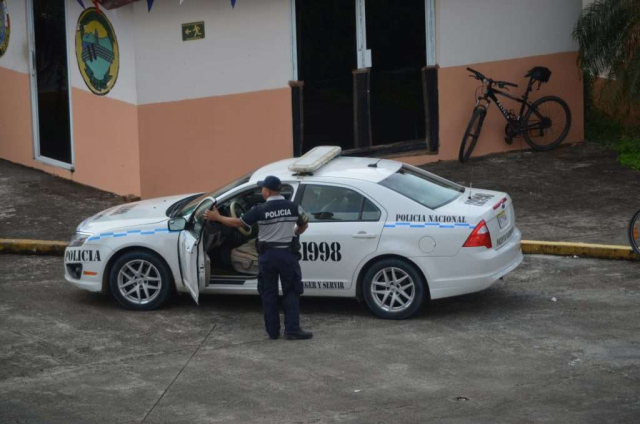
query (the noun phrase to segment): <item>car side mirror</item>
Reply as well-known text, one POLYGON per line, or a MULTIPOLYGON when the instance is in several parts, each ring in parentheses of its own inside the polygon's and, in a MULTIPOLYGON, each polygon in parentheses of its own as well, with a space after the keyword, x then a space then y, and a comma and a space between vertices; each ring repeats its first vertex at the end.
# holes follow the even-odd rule
POLYGON ((185 229, 187 221, 183 218, 176 218, 169 220, 168 225, 169 232, 170 231, 181 231, 185 229))

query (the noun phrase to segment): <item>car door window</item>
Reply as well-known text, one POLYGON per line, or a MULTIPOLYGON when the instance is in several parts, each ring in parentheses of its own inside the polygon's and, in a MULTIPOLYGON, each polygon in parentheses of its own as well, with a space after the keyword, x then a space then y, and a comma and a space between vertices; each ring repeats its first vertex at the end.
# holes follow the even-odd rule
POLYGON ((369 221, 377 221, 380 217, 380 211, 372 202, 353 190, 347 188, 335 186, 315 185, 305 185, 305 187, 301 202, 301 206, 308 214, 311 222, 331 222, 360 221, 364 220, 369 221))
POLYGON ((203 216, 205 211, 211 209, 213 205, 213 200, 207 199, 198 205, 192 217, 192 224, 190 230, 196 238, 199 238, 203 228, 204 224, 204 218, 203 216))
POLYGON ((370 200, 365 198, 363 204, 361 221, 378 221, 381 216, 381 212, 370 200))

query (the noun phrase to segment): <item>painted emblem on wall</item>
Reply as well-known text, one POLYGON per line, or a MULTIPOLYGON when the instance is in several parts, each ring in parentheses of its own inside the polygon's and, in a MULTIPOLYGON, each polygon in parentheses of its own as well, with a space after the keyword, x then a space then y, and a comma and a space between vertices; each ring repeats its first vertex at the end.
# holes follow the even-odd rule
POLYGON ((94 8, 88 8, 83 11, 78 20, 75 43, 77 60, 80 72, 88 88, 96 95, 105 95, 112 89, 116 82, 119 70, 119 47, 113 27, 105 15, 94 8))
POLYGON ((6 51, 7 51, 10 37, 10 21, 7 4, 6 0, 0 0, 0 57, 2 57, 6 51))

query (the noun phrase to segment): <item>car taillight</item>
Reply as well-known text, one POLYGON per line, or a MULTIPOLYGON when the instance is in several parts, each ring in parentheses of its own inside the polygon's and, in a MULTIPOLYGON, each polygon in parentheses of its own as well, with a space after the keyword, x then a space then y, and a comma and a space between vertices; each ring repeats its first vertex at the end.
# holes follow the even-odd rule
POLYGON ((484 220, 477 224, 477 225, 464 244, 463 247, 479 247, 483 246, 489 249, 492 247, 491 237, 487 226, 484 220))

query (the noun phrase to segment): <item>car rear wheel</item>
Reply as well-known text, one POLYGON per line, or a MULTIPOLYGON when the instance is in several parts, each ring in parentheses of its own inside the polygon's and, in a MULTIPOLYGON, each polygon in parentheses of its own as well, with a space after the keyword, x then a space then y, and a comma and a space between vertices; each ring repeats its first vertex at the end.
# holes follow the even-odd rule
POLYGON ((170 273, 163 261, 151 253, 143 251, 132 251, 124 254, 115 261, 110 273, 110 291, 122 307, 134 310, 150 310, 158 308, 169 298, 173 283, 170 273))
POLYGON ((374 264, 364 275, 363 296, 370 310, 375 314, 386 319, 404 319, 409 317, 419 310, 424 298, 425 284, 422 277, 413 266, 402 260, 396 259, 385 259, 374 264))

